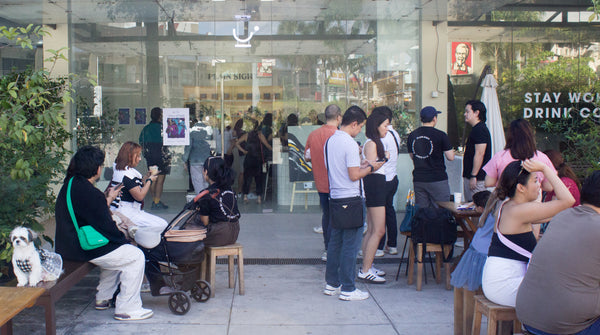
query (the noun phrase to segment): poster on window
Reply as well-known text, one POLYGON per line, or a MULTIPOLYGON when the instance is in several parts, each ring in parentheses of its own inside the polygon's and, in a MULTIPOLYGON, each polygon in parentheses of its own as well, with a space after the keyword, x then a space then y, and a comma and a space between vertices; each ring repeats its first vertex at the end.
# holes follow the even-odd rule
POLYGON ((163 108, 163 145, 168 146, 189 145, 189 108, 163 108))
POLYGON ((123 125, 130 124, 130 109, 128 108, 119 108, 118 111, 118 116, 119 124, 123 125))
POLYGON ((467 42, 452 42, 451 63, 451 75, 468 75, 473 73, 472 52, 472 44, 467 42))
POLYGON ((135 112, 134 116, 135 120, 135 124, 139 125, 146 124, 146 108, 135 108, 135 112))
POLYGON ((262 61, 258 63, 257 68, 257 77, 272 77, 273 75, 273 67, 275 64, 275 59, 262 59, 262 61))

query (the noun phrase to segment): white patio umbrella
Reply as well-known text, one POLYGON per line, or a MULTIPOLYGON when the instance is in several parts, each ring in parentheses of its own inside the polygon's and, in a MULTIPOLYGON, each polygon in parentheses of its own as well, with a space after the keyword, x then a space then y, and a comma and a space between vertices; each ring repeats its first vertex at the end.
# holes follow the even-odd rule
POLYGON ((487 119, 486 124, 490 132, 492 143, 492 155, 504 149, 505 143, 505 138, 504 131, 499 103, 497 95, 496 88, 498 86, 497 82, 492 74, 487 74, 481 84, 483 88, 481 98, 481 100, 487 108, 487 119))

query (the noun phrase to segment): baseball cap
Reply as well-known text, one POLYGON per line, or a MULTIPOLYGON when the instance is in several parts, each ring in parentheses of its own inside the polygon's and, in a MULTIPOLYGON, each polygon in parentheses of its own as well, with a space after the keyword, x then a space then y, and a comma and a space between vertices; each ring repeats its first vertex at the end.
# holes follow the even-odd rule
POLYGON ((443 113, 430 106, 425 106, 420 112, 420 116, 422 119, 431 120, 438 114, 443 113))

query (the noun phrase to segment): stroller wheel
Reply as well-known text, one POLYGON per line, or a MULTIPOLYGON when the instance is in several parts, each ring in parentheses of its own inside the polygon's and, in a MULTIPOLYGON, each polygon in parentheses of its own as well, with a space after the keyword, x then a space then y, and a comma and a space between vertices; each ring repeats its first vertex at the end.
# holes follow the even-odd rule
POLYGON ((190 310, 191 306, 191 301, 187 293, 179 291, 178 292, 174 292, 170 294, 169 298, 168 303, 170 309, 174 314, 181 315, 185 314, 190 310))
POLYGON ((205 302, 210 299, 211 293, 211 288, 209 284, 209 283, 204 280, 197 280, 194 285, 194 286, 191 290, 191 296, 198 302, 205 302))

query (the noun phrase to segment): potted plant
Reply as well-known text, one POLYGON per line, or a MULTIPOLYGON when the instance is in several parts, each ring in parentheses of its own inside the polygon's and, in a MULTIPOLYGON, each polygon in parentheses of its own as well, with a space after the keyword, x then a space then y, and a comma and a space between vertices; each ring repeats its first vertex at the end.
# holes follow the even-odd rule
MULTIPOLYGON (((71 101, 69 77, 51 77, 51 70, 45 69, 36 70, 29 68, 23 71, 13 71, 0 78, 0 139, 0 186, 0 235, 0 279, 8 274, 12 275, 9 266, 12 255, 12 247, 8 237, 14 227, 23 225, 39 232, 44 231, 39 219, 53 213, 55 197, 51 184, 59 182, 59 176, 64 175, 64 162, 69 150, 65 148, 65 142, 71 138, 71 134, 67 131, 63 107, 71 101)), ((48 34, 42 27, 30 25, 28 27, 12 28, 0 26, 0 35, 21 48, 33 48, 32 40, 40 38, 48 34)), ((53 66, 57 61, 65 58, 59 51, 50 51, 53 56, 46 60, 53 66)))

